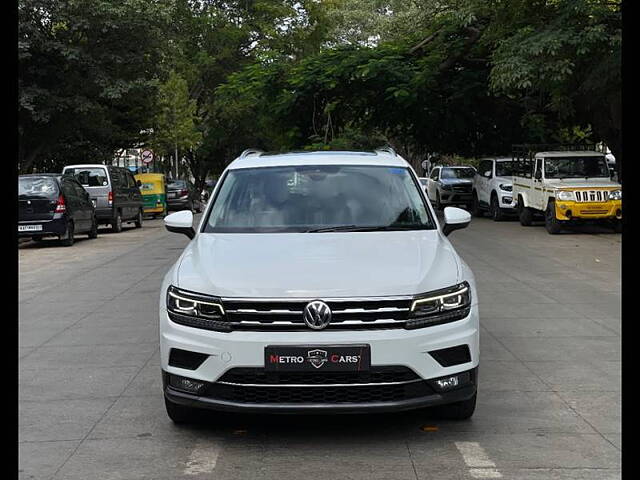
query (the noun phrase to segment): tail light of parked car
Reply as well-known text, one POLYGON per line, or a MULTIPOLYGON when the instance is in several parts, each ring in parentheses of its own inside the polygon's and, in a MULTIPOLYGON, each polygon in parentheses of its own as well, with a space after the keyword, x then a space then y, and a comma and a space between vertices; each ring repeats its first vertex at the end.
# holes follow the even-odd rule
POLYGON ((180 195, 181 197, 189 195, 188 194, 188 190, 184 189, 180 190, 180 195))
POLYGON ((113 202, 113 193, 114 192, 110 191, 108 193, 108 205, 111 206, 112 206, 113 202))
POLYGON ((55 209, 54 213, 62 213, 66 211, 66 204, 63 195, 60 195, 57 200, 55 209))

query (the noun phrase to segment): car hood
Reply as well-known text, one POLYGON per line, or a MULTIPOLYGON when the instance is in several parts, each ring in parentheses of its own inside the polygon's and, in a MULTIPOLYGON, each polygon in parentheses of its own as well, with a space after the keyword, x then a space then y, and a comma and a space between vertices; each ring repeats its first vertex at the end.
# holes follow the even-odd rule
POLYGON ((439 181, 443 184, 452 185, 469 185, 473 183, 473 179, 442 179, 439 181))
POLYGON ((349 232, 246 234, 221 234, 199 233, 187 247, 180 260, 174 280, 180 288, 197 292, 226 297, 320 297, 405 295, 425 292, 454 285, 460 280, 458 259, 450 243, 436 230, 394 232, 349 232))
POLYGON ((588 180, 582 179, 554 179, 553 181, 547 180, 549 186, 560 189, 585 188, 600 188, 604 187, 611 188, 621 188, 620 184, 612 181, 607 178, 589 178, 588 180))

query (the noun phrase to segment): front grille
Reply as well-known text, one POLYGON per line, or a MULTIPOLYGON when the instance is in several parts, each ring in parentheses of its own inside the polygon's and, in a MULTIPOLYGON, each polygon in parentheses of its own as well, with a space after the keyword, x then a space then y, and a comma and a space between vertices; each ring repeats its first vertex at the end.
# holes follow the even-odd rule
POLYGON ((576 190, 574 193, 577 202, 585 203, 586 202, 607 202, 609 199, 609 191, 605 190, 576 190))
POLYGON ((276 387, 268 386, 249 387, 245 386, 228 385, 217 383, 211 385, 205 394, 213 398, 223 400, 240 403, 275 404, 339 404, 389 402, 407 400, 426 396, 435 393, 425 380, 416 382, 390 385, 344 386, 313 386, 295 387, 280 386, 276 387))
POLYGON ((402 366, 372 366, 369 371, 351 372, 287 372, 267 371, 263 368, 234 368, 226 372, 217 382, 221 383, 244 385, 329 385, 370 384, 393 383, 419 381, 420 377, 410 368, 402 366))
MULTIPOLYGON (((332 320, 326 330, 343 330, 403 328, 410 312, 412 297, 385 297, 379 298, 344 299, 324 299, 332 312, 332 320)), ((234 330, 269 331, 280 330, 289 331, 310 329, 303 321, 303 311, 308 302, 313 299, 287 300, 270 300, 232 299, 222 299, 230 328, 234 330)))
POLYGON ((471 193, 472 190, 472 186, 470 185, 460 185, 456 186, 453 186, 453 191, 459 193, 471 193))

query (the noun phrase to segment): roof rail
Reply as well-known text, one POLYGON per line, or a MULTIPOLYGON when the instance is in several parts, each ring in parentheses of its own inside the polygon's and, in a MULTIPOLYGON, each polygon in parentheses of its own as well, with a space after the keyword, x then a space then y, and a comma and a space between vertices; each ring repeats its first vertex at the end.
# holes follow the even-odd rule
POLYGON ((394 156, 397 156, 397 154, 393 148, 391 146, 387 145, 385 146, 379 147, 374 150, 377 153, 386 153, 390 154, 394 156))
POLYGON ((250 155, 256 154, 259 156, 264 153, 262 150, 257 149, 253 148, 248 148, 250 149, 246 149, 240 154, 239 158, 244 158, 250 155))

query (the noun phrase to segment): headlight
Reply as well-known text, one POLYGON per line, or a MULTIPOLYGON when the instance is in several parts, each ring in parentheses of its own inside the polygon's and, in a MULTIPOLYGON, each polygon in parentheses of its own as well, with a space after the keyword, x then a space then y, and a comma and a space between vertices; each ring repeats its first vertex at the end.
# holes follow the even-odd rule
POLYGON ((224 331, 231 331, 230 325, 225 320, 225 312, 221 301, 219 298, 179 289, 171 285, 167 291, 166 302, 169 318, 174 322, 182 325, 209 330, 224 331))
POLYGON ((444 190, 452 190, 452 186, 448 184, 442 184, 441 187, 444 190))
POLYGON ((558 200, 565 201, 569 201, 574 200, 574 193, 571 191, 559 191, 557 192, 556 193, 556 197, 558 200))
POLYGON ((622 198, 622 191, 620 190, 614 190, 609 192, 609 199, 612 200, 621 200, 622 198))
POLYGON ((513 188, 511 184, 500 184, 499 186, 501 190, 511 192, 513 188))
POLYGON ((416 296, 412 304, 409 319, 405 324, 405 328, 412 329, 461 320, 469 315, 471 304, 471 290, 468 282, 464 282, 455 286, 421 295, 416 296))

